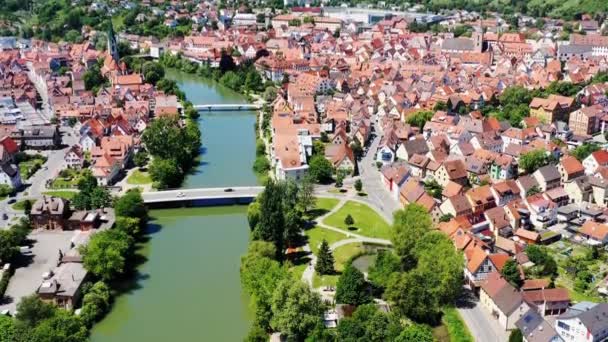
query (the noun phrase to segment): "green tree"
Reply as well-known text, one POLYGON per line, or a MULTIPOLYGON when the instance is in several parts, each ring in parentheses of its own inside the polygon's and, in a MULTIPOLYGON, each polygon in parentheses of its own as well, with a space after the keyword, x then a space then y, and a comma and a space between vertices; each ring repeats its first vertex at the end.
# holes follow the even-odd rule
POLYGON ((145 145, 147 150, 152 156, 164 159, 174 159, 179 169, 187 169, 191 164, 194 156, 198 155, 200 144, 200 132, 195 124, 190 123, 186 124, 185 128, 181 126, 177 118, 169 117, 163 117, 153 120, 143 133, 142 140, 145 145))
POLYGON ((374 263, 369 269, 368 274, 368 278, 373 284, 382 288, 386 288, 389 280, 392 275, 400 271, 401 265, 399 258, 390 250, 379 250, 374 263))
POLYGON ((140 168, 144 167, 147 164, 148 160, 148 154, 147 152, 142 150, 135 154, 135 155, 133 159, 135 165, 140 168))
POLYGON ((432 342, 436 340, 433 336, 432 331, 428 326, 417 324, 411 324, 406 327, 397 338, 394 342, 432 342))
POLYGON ((80 316, 85 324, 90 327, 102 317, 109 310, 110 306, 111 295, 109 287, 104 282, 98 281, 83 295, 82 307, 80 316))
POLYGON ((24 212, 27 217, 31 214, 32 204, 31 200, 25 200, 24 205, 24 212))
POLYGON ((415 126, 421 129, 423 129, 425 124, 433 117, 434 113, 431 111, 422 111, 422 110, 411 114, 407 117, 406 122, 411 125, 415 126))
POLYGON ((99 62, 95 64, 84 73, 83 78, 86 90, 92 90, 95 94, 99 89, 99 88, 108 81, 102 76, 101 71, 100 63, 99 62))
POLYGON ((269 339, 269 335, 264 328, 263 328, 256 324, 254 324, 250 329, 248 334, 245 338, 245 342, 267 342, 269 339))
POLYGON ((159 81, 164 78, 165 74, 165 70, 160 64, 156 62, 148 61, 143 64, 142 71, 144 77, 146 81, 154 85, 159 81))
POLYGON ((80 251, 83 257, 83 263, 85 268, 91 273, 105 281, 109 281, 114 279, 125 271, 127 259, 133 242, 132 238, 121 230, 113 229, 100 232, 92 236, 88 244, 80 247, 80 251))
POLYGON ((326 275, 334 273, 334 260, 332 252, 327 241, 323 239, 319 248, 317 260, 315 267, 316 272, 320 275, 326 275))
POLYGON ((357 192, 361 192, 363 188, 363 185, 361 180, 359 179, 357 179, 354 184, 354 187, 357 192))
POLYGON ((23 297, 17 305, 17 313, 15 317, 19 322, 30 328, 36 326, 40 322, 54 316, 56 311, 55 307, 51 304, 43 302, 38 296, 37 293, 29 296, 23 297))
POLYGON ((307 175, 302 180, 300 183, 300 186, 298 194, 298 204, 306 214, 316 203, 316 198, 314 195, 314 182, 311 177, 307 175))
POLYGON ((0 342, 11 342, 16 340, 15 335, 16 330, 14 320, 10 317, 6 315, 0 315, 0 342))
POLYGON ((181 184, 184 174, 178 163, 175 159, 170 159, 154 158, 150 166, 150 174, 151 178, 155 181, 156 186, 160 189, 164 189, 178 186, 181 184))
POLYGON ((599 150, 601 148, 599 144, 591 143, 585 143, 580 146, 576 147, 572 152, 571 150, 571 155, 575 157, 578 160, 582 162, 582 161, 594 152, 599 150))
POLYGON ((395 341, 403 328, 398 317, 390 313, 388 314, 379 310, 374 304, 365 304, 359 306, 353 313, 351 317, 346 317, 340 320, 337 329, 337 341, 368 341, 372 342, 395 341))
POLYGON ((272 308, 273 316, 271 322, 272 328, 287 336, 288 340, 303 340, 316 326, 321 320, 325 308, 320 297, 317 293, 310 290, 309 286, 299 281, 293 281, 290 279, 285 279, 277 287, 272 298, 272 308))
POLYGON ((116 216, 121 216, 135 218, 139 218, 142 223, 147 219, 148 213, 147 207, 145 205, 141 193, 140 189, 134 188, 136 189, 130 189, 122 196, 116 199, 114 203, 114 208, 116 216))
POLYGON ((520 156, 519 165, 526 173, 531 173, 543 166, 547 165, 549 163, 549 159, 547 155, 545 150, 539 149, 524 153, 520 156))
POLYGON ((517 329, 513 329, 515 330, 512 330, 509 336, 509 342, 523 342, 523 336, 521 330, 517 329))
POLYGON ((141 231, 140 226, 140 219, 136 217, 129 217, 119 216, 116 218, 115 227, 117 229, 123 231, 127 234, 132 237, 136 237, 140 235, 141 231))
POLYGON ((309 173, 314 181, 324 184, 331 182, 332 178, 333 171, 333 167, 330 161, 326 159, 323 155, 316 155, 311 158, 309 165, 309 173))
POLYGON ((256 227, 260 219, 261 212, 260 210, 260 206, 259 201, 255 200, 249 204, 247 212, 248 223, 251 230, 253 231, 256 227))
POLYGON ((533 273, 540 277, 557 276, 558 272, 557 264, 555 260, 547 250, 547 248, 545 247, 534 245, 529 245, 525 251, 531 262, 532 262, 536 265, 532 269, 533 273))
POLYGON ((505 106, 510 104, 513 105, 521 105, 519 104, 529 105, 533 98, 532 94, 529 90, 524 87, 520 86, 512 86, 506 88, 502 93, 499 98, 501 105, 505 106))
POLYGON ((63 310, 57 310, 54 316, 48 319, 44 320, 31 331, 31 341, 34 342, 57 341, 83 342, 87 340, 88 335, 88 331, 81 318, 63 310))
POLYGON ((432 221, 425 208, 417 204, 409 204, 404 209, 397 211, 394 215, 394 219, 392 239, 396 254, 400 259, 404 270, 412 269, 416 264, 417 258, 414 251, 417 241, 430 231, 432 227, 432 221))
POLYGON ((352 226, 355 222, 353 218, 350 214, 347 214, 347 215, 344 220, 344 223, 348 226, 352 226))
POLYGON ((372 297, 369 290, 369 286, 364 277, 363 273, 351 264, 349 263, 345 268, 343 272, 340 276, 337 283, 335 300, 338 303, 344 304, 359 305, 368 303, 372 301, 372 297))
POLYGON ((284 192, 282 185, 270 180, 266 186, 260 198, 260 220, 254 231, 254 238, 261 240, 273 242, 275 246, 278 259, 283 258, 283 253, 285 244, 284 237, 285 219, 283 209, 284 192))
POLYGON ((3 262, 9 262, 15 257, 19 254, 18 244, 16 244, 15 237, 11 231, 7 230, 0 230, 0 259, 3 262))
POLYGON ((516 261, 510 258, 504 265, 501 271, 502 276, 507 280, 510 284, 519 289, 523 285, 523 281, 516 261))
POLYGON ((295 208, 290 208, 285 215, 285 241, 289 247, 296 245, 301 236, 302 231, 303 227, 303 221, 301 212, 295 208))

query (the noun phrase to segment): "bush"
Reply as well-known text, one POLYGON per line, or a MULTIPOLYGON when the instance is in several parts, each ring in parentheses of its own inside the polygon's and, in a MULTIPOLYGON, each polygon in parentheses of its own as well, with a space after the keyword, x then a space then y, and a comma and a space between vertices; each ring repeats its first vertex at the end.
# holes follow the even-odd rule
POLYGON ((270 168, 270 163, 266 157, 262 155, 263 156, 258 156, 255 160, 253 167, 253 170, 257 173, 261 174, 266 172, 271 169, 270 168))

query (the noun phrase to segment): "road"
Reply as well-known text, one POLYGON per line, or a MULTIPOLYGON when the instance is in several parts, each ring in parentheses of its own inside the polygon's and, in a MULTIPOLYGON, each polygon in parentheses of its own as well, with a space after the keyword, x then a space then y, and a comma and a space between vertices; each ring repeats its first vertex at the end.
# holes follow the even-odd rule
POLYGON ((457 310, 476 341, 498 341, 496 342, 508 341, 508 335, 506 331, 500 327, 496 321, 486 309, 482 307, 478 300, 469 289, 465 289, 463 295, 459 301, 457 310))
MULTIPOLYGON (((63 167, 65 154, 68 148, 79 141, 72 129, 61 127, 63 145, 67 146, 62 149, 46 151, 26 151, 26 153, 38 153, 47 157, 47 160, 40 170, 39 170, 27 180, 23 180, 25 189, 16 194, 15 199, 19 200, 27 198, 37 198, 41 196, 43 192, 47 190, 46 185, 47 181, 55 178, 63 167)), ((7 213, 10 220, 0 220, 0 229, 9 225, 11 217, 21 216, 23 212, 12 210, 11 206, 8 202, 10 198, 0 201, 0 213, 7 213)))
POLYGON ((263 191, 264 188, 260 186, 253 186, 249 187, 233 187, 231 192, 226 191, 227 188, 210 188, 188 189, 169 190, 165 191, 145 192, 142 195, 144 203, 153 203, 171 201, 178 201, 192 199, 215 198, 225 198, 254 197, 263 191), (178 197, 179 193, 183 193, 183 197, 178 197))

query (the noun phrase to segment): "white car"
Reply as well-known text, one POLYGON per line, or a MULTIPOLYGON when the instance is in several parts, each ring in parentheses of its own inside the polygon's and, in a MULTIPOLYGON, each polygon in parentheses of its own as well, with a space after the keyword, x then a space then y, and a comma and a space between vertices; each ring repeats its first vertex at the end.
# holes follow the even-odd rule
POLYGON ((179 192, 176 197, 181 198, 181 197, 185 197, 185 194, 183 192, 179 192))

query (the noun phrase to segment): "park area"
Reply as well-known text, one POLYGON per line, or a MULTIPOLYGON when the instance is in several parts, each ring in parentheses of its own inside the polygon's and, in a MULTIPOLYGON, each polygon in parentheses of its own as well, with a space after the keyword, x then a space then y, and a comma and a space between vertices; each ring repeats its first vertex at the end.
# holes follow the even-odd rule
POLYGON ((133 171, 132 171, 128 177, 127 179, 127 183, 133 185, 143 185, 152 183, 152 180, 150 174, 146 171, 142 171, 138 169, 137 169, 133 171))
POLYGON ((335 213, 326 218, 323 223, 343 230, 347 232, 355 233, 364 236, 374 238, 390 239, 391 235, 390 232, 391 230, 389 225, 382 217, 366 204, 354 201, 348 201, 335 213), (345 220, 349 214, 354 221, 353 224, 346 224, 345 220))
POLYGON ((25 180, 30 178, 34 173, 40 169, 45 162, 46 162, 47 158, 39 154, 27 154, 23 152, 19 152, 15 157, 16 162, 18 165, 21 177, 21 178, 25 180))
POLYGON ((63 169, 56 178, 52 180, 48 187, 51 189, 72 189, 77 188, 79 180, 81 179, 83 174, 86 171, 82 170, 73 169, 67 168, 69 169, 63 169))

